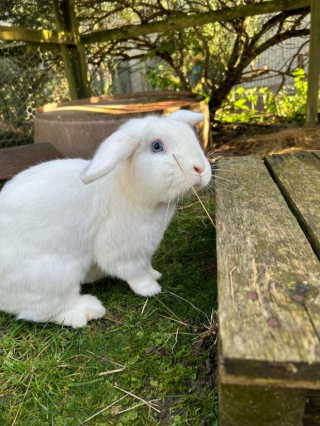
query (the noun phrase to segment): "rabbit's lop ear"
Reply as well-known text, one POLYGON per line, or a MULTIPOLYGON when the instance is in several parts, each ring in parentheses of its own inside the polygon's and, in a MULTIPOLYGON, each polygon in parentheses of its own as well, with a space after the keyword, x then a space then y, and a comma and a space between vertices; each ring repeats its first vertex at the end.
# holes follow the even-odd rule
POLYGON ((139 138, 135 136, 127 130, 122 130, 120 129, 105 140, 99 147, 92 160, 86 168, 82 170, 80 177, 83 183, 88 184, 102 177, 114 169, 118 163, 125 160, 130 157, 139 146, 139 138))
POLYGON ((204 120, 204 118, 205 118, 203 113, 198 113, 187 110, 179 110, 165 117, 167 119, 181 121, 191 126, 193 126, 198 123, 204 120))

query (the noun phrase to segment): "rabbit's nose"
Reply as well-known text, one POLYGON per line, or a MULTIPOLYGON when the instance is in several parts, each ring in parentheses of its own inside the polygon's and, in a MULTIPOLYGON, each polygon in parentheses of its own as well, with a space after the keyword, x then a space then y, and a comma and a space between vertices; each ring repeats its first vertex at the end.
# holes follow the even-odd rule
POLYGON ((203 170, 201 167, 194 166, 194 169, 197 173, 201 174, 203 170))

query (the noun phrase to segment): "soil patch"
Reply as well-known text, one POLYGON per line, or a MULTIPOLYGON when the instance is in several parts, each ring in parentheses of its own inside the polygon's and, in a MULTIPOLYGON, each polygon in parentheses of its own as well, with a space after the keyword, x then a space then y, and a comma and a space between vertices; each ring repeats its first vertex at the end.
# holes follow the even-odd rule
POLYGON ((285 153, 312 150, 320 150, 320 126, 315 126, 309 127, 305 126, 281 124, 266 125, 262 124, 234 123, 214 123, 212 126, 212 139, 214 146, 214 152, 218 155, 246 155, 255 154, 263 157, 277 153, 285 153))

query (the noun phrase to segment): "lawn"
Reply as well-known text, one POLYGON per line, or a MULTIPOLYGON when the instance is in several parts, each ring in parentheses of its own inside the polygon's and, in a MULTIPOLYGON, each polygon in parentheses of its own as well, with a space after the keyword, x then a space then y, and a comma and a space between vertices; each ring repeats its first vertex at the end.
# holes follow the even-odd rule
MULTIPOLYGON (((90 425, 139 426, 168 425, 217 426, 217 391, 214 386, 214 367, 210 366, 214 357, 215 325, 211 317, 212 309, 216 307, 216 272, 215 231, 197 200, 189 199, 180 206, 154 259, 154 267, 163 273, 162 284, 163 292, 156 297, 145 299, 134 294, 124 282, 110 279, 83 287, 83 292, 97 295, 107 309, 107 314, 102 320, 91 322, 87 327, 77 330, 52 324, 34 324, 15 320, 10 316, 0 312, 0 425, 50 425, 61 426, 90 425)), ((202 198, 212 216, 214 212, 212 196, 207 195, 202 198)))

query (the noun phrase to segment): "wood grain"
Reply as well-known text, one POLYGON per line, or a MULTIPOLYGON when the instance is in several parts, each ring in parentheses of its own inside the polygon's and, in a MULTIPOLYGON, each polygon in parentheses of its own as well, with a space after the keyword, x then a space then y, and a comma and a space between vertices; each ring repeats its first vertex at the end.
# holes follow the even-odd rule
POLYGON ((268 156, 265 161, 273 177, 283 193, 289 205, 292 209, 301 225, 307 234, 316 253, 320 256, 320 159, 315 155, 310 152, 298 153, 268 156))
MULTIPOLYGON (((310 152, 287 154, 270 156, 265 159, 269 169, 287 201, 288 204, 296 216, 298 221, 305 232, 316 254, 320 257, 320 159, 315 155, 310 152)), ((319 336, 320 334, 320 325, 319 310, 320 294, 315 297, 307 298, 305 302, 306 308, 319 336)))
POLYGON ((0 181, 11 179, 15 175, 24 170, 32 166, 45 161, 49 161, 54 159, 65 158, 54 146, 49 143, 40 143, 38 144, 33 144, 10 148, 0 149, 0 181))
POLYGON ((299 380, 317 382, 320 378, 320 347, 318 334, 306 307, 310 300, 319 312, 315 318, 318 322, 320 311, 319 291, 320 287, 320 263, 310 244, 264 164, 257 156, 226 158, 219 160, 218 166, 221 170, 217 172, 219 186, 216 191, 219 310, 220 338, 220 361, 223 365, 227 374, 244 376, 258 378, 283 379, 291 381, 299 380))

